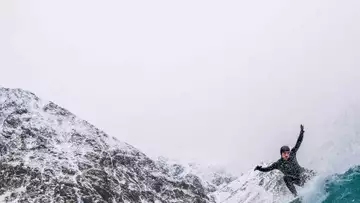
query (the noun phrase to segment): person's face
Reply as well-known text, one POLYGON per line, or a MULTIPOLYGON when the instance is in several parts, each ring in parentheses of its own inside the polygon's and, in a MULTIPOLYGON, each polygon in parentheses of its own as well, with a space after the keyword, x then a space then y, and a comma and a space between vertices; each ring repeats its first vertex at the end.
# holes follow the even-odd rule
POLYGON ((288 160, 290 156, 290 151, 286 151, 282 153, 282 157, 284 160, 288 160))

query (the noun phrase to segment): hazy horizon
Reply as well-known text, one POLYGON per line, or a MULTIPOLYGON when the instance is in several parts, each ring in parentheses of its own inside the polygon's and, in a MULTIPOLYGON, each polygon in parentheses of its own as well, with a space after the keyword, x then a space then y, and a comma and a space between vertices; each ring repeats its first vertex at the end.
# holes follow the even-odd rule
POLYGON ((237 1, 144 1, 130 2, 110 0, 102 2, 87 0, 52 2, 43 0, 35 1, 15 1, 0 2, 1 44, 0 48, 1 86, 26 89, 47 100, 51 100, 92 123, 109 134, 138 148, 150 156, 155 157, 161 155, 187 162, 194 161, 204 164, 221 165, 233 171, 242 171, 250 169, 261 162, 279 158, 279 147, 285 144, 293 146, 298 136, 300 123, 305 125, 305 136, 299 159, 305 166, 311 166, 314 155, 324 143, 339 140, 334 124, 344 119, 348 113, 356 113, 359 106, 360 96, 357 91, 360 86, 360 23, 360 1, 304 1, 300 2, 270 1, 241 2, 237 1))

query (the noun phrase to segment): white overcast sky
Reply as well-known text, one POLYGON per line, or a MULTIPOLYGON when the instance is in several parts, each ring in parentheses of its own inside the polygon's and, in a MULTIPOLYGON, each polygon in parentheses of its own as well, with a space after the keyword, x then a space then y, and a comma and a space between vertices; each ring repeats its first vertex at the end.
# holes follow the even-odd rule
POLYGON ((162 155, 184 161, 195 161, 206 164, 219 164, 235 171, 247 170, 260 162, 279 158, 279 147, 284 144, 293 145, 297 138, 300 122, 305 125, 306 131, 300 163, 309 164, 309 155, 316 153, 330 135, 326 133, 325 126, 331 126, 338 117, 357 107, 360 101, 360 0, 339 1, 328 0, 310 1, 274 1, 262 0, 248 1, 168 0, 164 1, 78 0, 51 1, 47 0, 0 0, 0 86, 17 87, 32 91, 41 97, 55 102, 94 124, 109 134, 129 143, 151 156, 162 155))

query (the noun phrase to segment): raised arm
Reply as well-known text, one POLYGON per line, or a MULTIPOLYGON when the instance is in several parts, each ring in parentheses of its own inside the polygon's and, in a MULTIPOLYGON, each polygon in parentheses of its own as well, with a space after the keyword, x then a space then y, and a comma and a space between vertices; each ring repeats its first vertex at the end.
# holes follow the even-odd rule
POLYGON ((274 163, 267 167, 256 166, 255 170, 258 170, 262 172, 267 172, 271 171, 275 169, 278 169, 278 164, 279 163, 275 162, 274 163))
POLYGON ((295 145, 292 149, 292 151, 291 149, 292 153, 296 153, 300 147, 303 140, 304 134, 304 128, 302 124, 300 127, 301 128, 299 136, 295 145))

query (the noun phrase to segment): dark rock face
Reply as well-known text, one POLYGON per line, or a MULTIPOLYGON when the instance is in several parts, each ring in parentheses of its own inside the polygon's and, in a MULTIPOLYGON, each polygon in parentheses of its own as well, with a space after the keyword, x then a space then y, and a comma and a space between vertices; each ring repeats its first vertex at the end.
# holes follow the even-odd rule
POLYGON ((195 177, 188 177, 192 182, 173 179, 144 154, 131 146, 107 135, 89 123, 76 117, 75 115, 51 102, 44 102, 33 94, 19 89, 12 89, 0 88, 0 202, 38 202, 45 203, 49 202, 68 203, 72 202, 95 203, 112 203, 116 202, 133 203, 142 202, 165 203, 169 202, 200 203, 213 202, 206 194, 199 180, 195 177))

